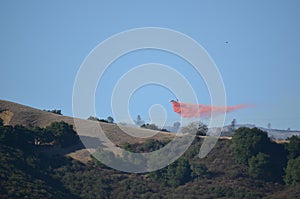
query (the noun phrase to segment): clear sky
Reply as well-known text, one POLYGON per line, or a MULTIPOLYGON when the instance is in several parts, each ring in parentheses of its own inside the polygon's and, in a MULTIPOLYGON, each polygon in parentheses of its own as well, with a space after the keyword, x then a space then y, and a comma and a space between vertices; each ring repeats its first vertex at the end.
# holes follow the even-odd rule
MULTIPOLYGON (((238 123, 250 123, 265 127, 270 123, 273 128, 292 129, 300 129, 300 88, 299 84, 300 64, 300 2, 296 0, 274 1, 179 1, 57 1, 17 1, 1 0, 0 5, 0 65, 1 69, 0 90, 0 98, 35 107, 41 109, 61 109, 64 115, 72 115, 72 96, 73 86, 78 69, 85 58, 94 47, 104 40, 113 35, 132 28, 153 27, 167 28, 182 32, 195 40, 207 50, 219 69, 226 89, 228 105, 243 104, 256 104, 255 108, 244 109, 227 115, 227 123, 236 118, 238 123)), ((170 54, 153 50, 132 53, 115 62, 100 82, 96 95, 97 116, 103 118, 111 115, 110 98, 114 85, 126 70, 143 63, 155 62, 166 64, 176 69, 187 77, 197 92, 200 103, 209 104, 210 98, 202 78, 194 77, 191 69, 182 59, 170 54)), ((134 118, 139 113, 145 121, 149 120, 148 111, 152 104, 160 104, 165 108, 170 124, 180 118, 173 112, 169 100, 175 97, 168 90, 154 85, 150 85, 136 91, 130 101, 130 112, 134 118)))

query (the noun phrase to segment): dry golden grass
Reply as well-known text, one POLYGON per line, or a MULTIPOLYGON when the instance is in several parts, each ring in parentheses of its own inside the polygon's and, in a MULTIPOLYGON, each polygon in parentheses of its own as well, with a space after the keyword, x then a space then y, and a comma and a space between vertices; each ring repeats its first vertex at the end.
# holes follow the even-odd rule
MULTIPOLYGON (((78 132, 81 137, 87 137, 90 139, 98 140, 98 143, 100 143, 97 137, 99 137, 96 131, 94 130, 99 124, 102 130, 105 135, 113 144, 117 146, 121 146, 126 143, 143 143, 148 139, 165 140, 169 140, 174 138, 176 134, 156 131, 146 129, 124 126, 120 130, 120 127, 116 124, 79 119, 75 119, 88 128, 87 132, 78 132), (143 135, 150 138, 143 138, 131 136, 123 132, 123 130, 130 133, 134 135, 143 135), (151 137, 151 135, 155 135, 151 137)), ((72 125, 76 131, 76 127, 74 122, 74 118, 60 115, 40 110, 30 107, 8 101, 0 100, 0 118, 4 121, 4 125, 22 125, 26 127, 34 126, 45 127, 49 125, 53 122, 58 122, 63 121, 72 125)), ((57 154, 63 154, 68 155, 74 158, 83 162, 90 160, 88 151, 94 151, 97 146, 97 142, 94 147, 89 147, 87 149, 82 145, 76 148, 72 147, 67 149, 55 148, 50 151, 44 151, 50 155, 57 154)), ((101 144, 108 145, 107 143, 103 143, 101 144)))

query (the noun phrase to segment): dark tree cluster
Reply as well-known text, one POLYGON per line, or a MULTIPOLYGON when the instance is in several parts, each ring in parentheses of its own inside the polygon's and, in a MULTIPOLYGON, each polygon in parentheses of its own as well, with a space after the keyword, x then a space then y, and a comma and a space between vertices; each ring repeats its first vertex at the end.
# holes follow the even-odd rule
POLYGON ((109 116, 108 115, 107 119, 101 119, 95 116, 91 116, 87 119, 89 120, 101 122, 110 123, 114 123, 114 121, 113 117, 109 116))
POLYGON ((73 130, 73 126, 62 121, 60 122, 55 122, 51 123, 51 125, 44 128, 36 127, 28 128, 18 125, 14 126, 0 126, 0 141, 7 144, 11 146, 16 146, 22 148, 30 148, 39 145, 39 146, 46 145, 50 146, 51 145, 59 145, 62 147, 67 147, 76 144, 79 140, 77 133, 73 130))
POLYGON ((287 185, 296 185, 300 184, 300 137, 298 136, 292 136, 289 140, 289 142, 286 147, 286 148, 288 152, 288 162, 287 167, 285 170, 286 174, 284 180, 287 185))
POLYGON ((267 133, 260 130, 256 128, 251 129, 247 128, 239 128, 235 133, 232 139, 232 145, 234 152, 236 158, 239 162, 248 166, 248 172, 250 176, 257 179, 261 179, 271 181, 284 182, 288 185, 296 185, 300 184, 300 138, 296 136, 291 137, 288 143, 284 145, 275 143, 268 138, 267 133))
POLYGON ((141 129, 142 128, 153 130, 160 130, 157 125, 154 124, 150 124, 149 123, 141 125, 141 129))
POLYGON ((57 109, 52 109, 54 110, 43 110, 45 111, 56 114, 61 115, 62 115, 62 111, 57 109))

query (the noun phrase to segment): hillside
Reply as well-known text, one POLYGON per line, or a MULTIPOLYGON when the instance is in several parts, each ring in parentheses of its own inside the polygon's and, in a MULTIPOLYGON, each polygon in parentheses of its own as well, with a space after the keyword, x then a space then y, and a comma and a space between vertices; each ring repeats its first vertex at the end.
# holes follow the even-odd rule
POLYGON ((16 125, 31 126, 35 126, 44 127, 51 124, 51 122, 58 121, 62 121, 62 120, 70 124, 73 124, 73 119, 70 117, 60 115, 40 110, 19 104, 16 103, 3 100, 0 100, 0 117, 4 122, 5 125, 10 125, 14 126, 16 125))
MULTIPOLYGON (((234 155, 232 147, 231 140, 220 140, 210 154, 205 159, 200 159, 196 156, 202 143, 202 139, 196 139, 188 151, 177 161, 165 168, 151 173, 139 174, 134 174, 126 173, 111 169, 92 159, 87 164, 83 164, 73 159, 58 155, 52 156, 46 156, 39 152, 39 147, 34 146, 26 147, 26 142, 22 145, 14 145, 14 143, 4 142, 0 139, 0 158, 1 162, 0 173, 0 197, 3 198, 154 198, 246 198, 297 198, 300 194, 298 185, 286 188, 282 182, 251 178, 247 171, 247 166, 238 163, 234 155)), ((147 145, 141 144, 135 144, 132 149, 142 148, 147 149, 147 145)), ((8 126, 4 127, 0 127, 0 131, 11 129, 8 126)))
MULTIPOLYGON (((0 118, 4 121, 4 125, 10 125, 14 126, 17 125, 21 125, 27 127, 34 126, 45 127, 49 125, 53 122, 58 122, 63 121, 73 126, 76 131, 76 127, 74 124, 74 120, 72 117, 60 115, 40 110, 12 102, 0 100, 0 118)), ((123 132, 117 125, 103 122, 99 122, 103 130, 108 137, 110 139, 116 144, 121 144, 126 142, 131 143, 142 142, 146 140, 133 137, 123 133, 123 132)), ((157 132, 148 129, 129 127, 125 126, 121 127, 133 134, 152 134, 157 132)), ((162 140, 171 138, 174 136, 172 133, 160 132, 154 136, 154 139, 162 140)), ((78 119, 79 121, 88 126, 91 124, 94 124, 94 121, 82 120, 78 119)), ((82 134, 82 136, 90 136, 88 133, 86 134, 82 134)))
MULTIPOLYGON (((292 186, 286 186, 284 180, 284 170, 287 164, 287 157, 300 157, 300 148, 297 148, 300 139, 295 138, 295 142, 283 144, 277 144, 268 139, 266 134, 258 129, 238 129, 241 134, 240 139, 245 139, 245 143, 238 145, 238 136, 231 139, 220 139, 209 155, 201 160, 197 156, 204 137, 197 137, 189 148, 181 158, 163 169, 151 173, 137 174, 125 173, 107 167, 90 156, 82 144, 77 142, 66 147, 62 147, 54 145, 40 146, 34 144, 34 138, 36 134, 41 135, 45 132, 51 132, 51 122, 64 120, 70 124, 74 124, 73 118, 59 115, 6 101, 0 101, 0 118, 4 120, 5 127, 0 125, 0 198, 250 198, 299 198, 300 185, 298 179, 291 178, 292 186), (249 156, 249 163, 241 163, 237 155, 243 157, 243 153, 235 153, 240 150, 233 147, 244 147, 252 140, 255 144, 249 144, 249 151, 244 151, 248 156, 251 152, 253 156, 249 156), (260 153, 265 153, 266 159, 258 159, 260 153), (14 125, 22 125, 29 128, 20 127, 14 125), (42 128, 31 128, 36 125, 42 128), (258 162, 250 165, 251 161, 258 162)), ((114 124, 100 123, 105 133, 112 141, 126 150, 134 152, 150 152, 163 146, 175 135, 161 132, 150 139, 134 138, 125 134, 114 124)), ((146 133, 153 133, 153 131, 138 128, 126 127, 128 130, 146 133)), ((91 132, 81 135, 81 139, 96 139, 91 132)), ((79 120, 88 126, 95 124, 95 121, 79 120)), ((93 149, 97 149, 97 141, 93 149)))
MULTIPOLYGON (((56 148, 46 152, 49 154, 59 154, 68 155, 84 163, 90 160, 88 151, 94 151, 98 147, 100 143, 96 129, 98 124, 100 125, 107 138, 116 145, 120 146, 126 143, 142 143, 149 139, 145 138, 141 138, 133 137, 123 132, 118 126, 119 125, 109 123, 92 121, 89 120, 75 119, 88 129, 79 135, 81 139, 86 145, 79 144, 73 147, 65 149, 56 148)), ((4 125, 12 125, 10 126, 21 125, 26 127, 37 126, 43 128, 50 125, 53 122, 58 122, 63 121, 73 126, 76 131, 76 127, 74 124, 74 118, 36 109, 34 108, 11 102, 3 100, 0 100, 0 117, 3 121, 4 125)), ((169 140, 173 138, 175 134, 164 132, 159 132, 147 129, 141 128, 130 127, 124 126, 124 130, 133 134, 137 134, 150 135, 158 133, 151 138, 158 140, 169 140)), ((101 143, 104 145, 112 145, 109 143, 101 143)))

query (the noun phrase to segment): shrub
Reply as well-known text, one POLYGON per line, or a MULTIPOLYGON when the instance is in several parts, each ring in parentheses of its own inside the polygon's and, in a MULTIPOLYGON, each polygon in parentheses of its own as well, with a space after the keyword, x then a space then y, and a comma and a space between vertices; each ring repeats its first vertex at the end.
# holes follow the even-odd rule
POLYGON ((298 158, 294 159, 290 159, 288 162, 287 168, 285 170, 286 174, 284 180, 287 185, 295 185, 300 184, 300 155, 298 158))

